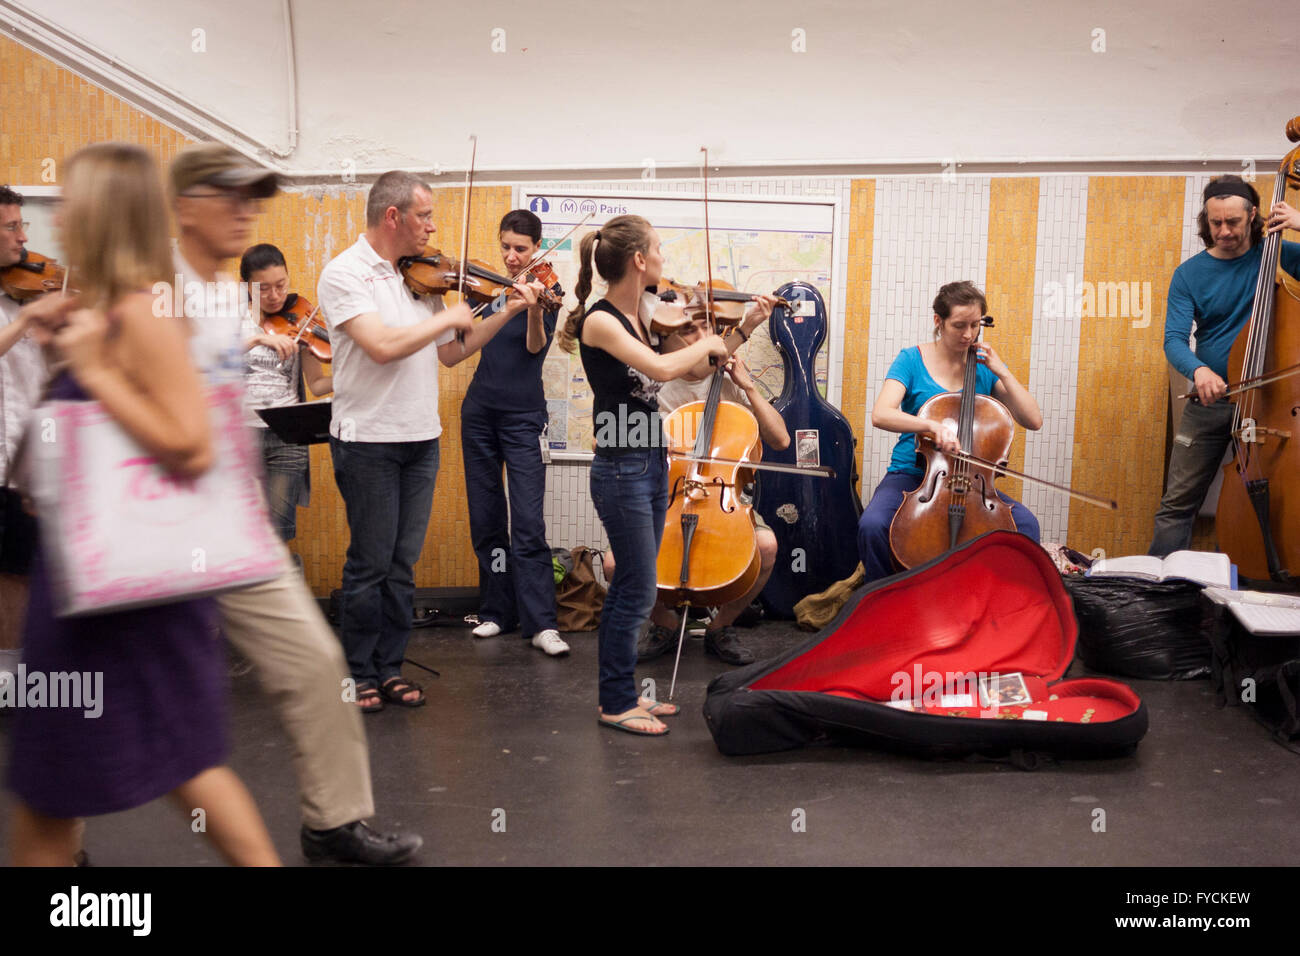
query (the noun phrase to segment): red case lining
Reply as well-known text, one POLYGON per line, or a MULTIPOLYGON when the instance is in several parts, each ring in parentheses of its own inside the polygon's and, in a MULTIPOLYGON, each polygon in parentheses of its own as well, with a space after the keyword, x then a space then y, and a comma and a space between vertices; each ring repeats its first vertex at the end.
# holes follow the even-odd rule
POLYGON ((1025 710, 1046 712, 1046 720, 1085 723, 1113 721, 1135 712, 1141 703, 1135 693, 1124 684, 1095 677, 1058 682, 1073 659, 1077 630, 1072 605, 1054 566, 1034 543, 1006 532, 992 534, 914 574, 865 595, 842 625, 813 648, 749 685, 750 690, 808 691, 879 703, 897 699, 921 701, 915 713, 987 719, 1023 719, 1025 710), (1031 704, 982 708, 977 685, 972 682, 973 706, 939 706, 937 696, 955 675, 1011 674, 1021 672, 1033 699, 1031 704))

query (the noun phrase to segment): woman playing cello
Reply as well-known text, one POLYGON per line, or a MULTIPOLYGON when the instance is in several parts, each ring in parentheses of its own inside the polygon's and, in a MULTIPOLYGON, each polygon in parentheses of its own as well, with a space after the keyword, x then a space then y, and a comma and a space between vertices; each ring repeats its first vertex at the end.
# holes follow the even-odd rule
MULTIPOLYGON (((1006 406, 1017 423, 1032 431, 1041 428, 1042 416, 1034 397, 1022 386, 990 345, 977 342, 987 305, 983 293, 970 281, 944 284, 934 301, 934 341, 902 350, 892 364, 872 410, 871 420, 874 427, 900 433, 889 467, 858 522, 858 546, 867 582, 895 573, 890 543, 890 526, 906 495, 920 486, 925 471, 919 462, 916 436, 929 436, 942 452, 960 451, 955 423, 940 423, 916 416, 922 405, 935 395, 961 390, 968 353, 974 348, 981 365, 977 372, 977 393, 992 396, 1006 406)), ((1028 509, 999 492, 999 497, 1010 506, 1016 529, 1037 541, 1040 533, 1038 521, 1028 509)))
POLYGON ((638 697, 634 675, 637 637, 657 598, 657 556, 667 509, 667 465, 657 403, 660 383, 682 376, 706 356, 727 357, 727 349, 719 335, 707 335, 681 350, 662 355, 653 350, 639 319, 643 291, 660 280, 664 262, 657 233, 644 217, 625 215, 614 218, 582 240, 579 257, 581 268, 575 292, 579 305, 568 315, 560 336, 561 345, 571 352, 577 344, 594 397, 593 409, 596 449, 590 476, 591 497, 605 529, 617 564, 602 611, 598 637, 600 723, 640 735, 662 736, 668 728, 657 718, 677 714, 676 706, 638 697), (591 292, 593 267, 608 284, 606 296, 587 309, 586 301, 591 292))

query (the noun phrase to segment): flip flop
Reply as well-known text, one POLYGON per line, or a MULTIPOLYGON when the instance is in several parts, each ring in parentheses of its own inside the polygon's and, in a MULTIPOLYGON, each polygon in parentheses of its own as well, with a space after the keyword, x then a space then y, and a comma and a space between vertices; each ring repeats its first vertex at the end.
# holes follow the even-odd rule
POLYGON ((652 737, 661 737, 667 735, 669 731, 666 725, 661 732, 637 729, 628 725, 628 722, 636 720, 643 721, 655 719, 643 714, 631 714, 619 720, 607 719, 602 715, 598 715, 598 723, 609 728, 636 735, 652 737))
POLYGON ((681 709, 677 705, 667 702, 660 702, 644 696, 638 699, 638 706, 656 718, 673 717, 681 714, 681 709))

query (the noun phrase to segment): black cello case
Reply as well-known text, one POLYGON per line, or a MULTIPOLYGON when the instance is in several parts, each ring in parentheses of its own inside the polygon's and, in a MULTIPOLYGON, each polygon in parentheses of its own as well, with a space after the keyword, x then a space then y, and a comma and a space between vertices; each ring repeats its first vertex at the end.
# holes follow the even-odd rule
POLYGON ((1131 752, 1148 728, 1147 711, 1135 692, 1118 681, 1088 677, 1061 681, 1072 661, 1078 632, 1072 605, 1055 566, 1040 546, 1021 534, 995 530, 928 563, 857 589, 830 625, 780 656, 720 675, 709 684, 703 713, 718 750, 732 756, 787 750, 815 743, 838 743, 934 756, 982 755, 1017 759, 1031 769, 1040 754, 1080 757, 1121 755, 1131 752))
POLYGON ((830 479, 766 472, 759 478, 755 506, 775 534, 779 550, 773 574, 759 597, 768 615, 791 620, 796 602, 852 575, 858 563, 856 530, 862 507, 856 488, 855 440, 846 418, 820 395, 815 384, 815 355, 826 337, 828 325, 825 304, 817 288, 803 281, 784 284, 775 294, 791 303, 793 310, 777 305, 769 319, 769 333, 784 359, 784 386, 772 405, 784 420, 792 443, 781 452, 764 446, 763 461, 792 464, 807 463, 831 466, 837 477, 830 479))

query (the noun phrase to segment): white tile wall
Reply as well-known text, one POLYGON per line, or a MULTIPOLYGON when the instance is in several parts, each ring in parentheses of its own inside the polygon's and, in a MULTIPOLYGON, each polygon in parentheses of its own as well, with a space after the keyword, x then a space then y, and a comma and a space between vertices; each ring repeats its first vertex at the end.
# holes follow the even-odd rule
MULTIPOLYGON (((1025 472, 1060 484, 1070 485, 1077 382, 1078 353, 1082 321, 1079 317, 1075 290, 1084 279, 1084 258, 1087 218, 1088 176, 1065 176, 1040 178, 1033 325, 1028 386, 1037 400, 1045 418, 1042 430, 1026 433, 1025 472), (1052 283, 1064 291, 1065 308, 1058 308, 1048 294, 1052 283)), ((1043 541, 1066 542, 1070 499, 1064 494, 1025 481, 1022 501, 1040 521, 1043 541)))
POLYGON ((990 179, 965 177, 954 182, 930 178, 879 178, 876 185, 866 415, 862 466, 864 502, 886 470, 897 435, 870 427, 870 407, 893 359, 904 348, 929 340, 933 334, 932 302, 939 288, 950 281, 969 280, 984 288, 986 273, 990 179))

